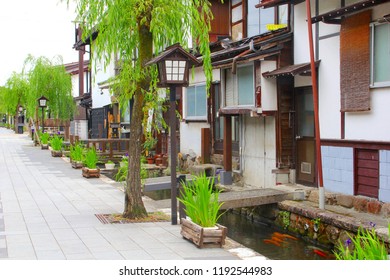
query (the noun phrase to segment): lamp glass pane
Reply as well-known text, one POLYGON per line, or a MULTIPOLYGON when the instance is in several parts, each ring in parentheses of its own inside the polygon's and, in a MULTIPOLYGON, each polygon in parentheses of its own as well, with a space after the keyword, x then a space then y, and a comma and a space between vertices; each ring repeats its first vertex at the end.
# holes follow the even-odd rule
POLYGON ((45 99, 41 99, 39 100, 40 104, 41 107, 45 107, 46 105, 46 100, 45 99))

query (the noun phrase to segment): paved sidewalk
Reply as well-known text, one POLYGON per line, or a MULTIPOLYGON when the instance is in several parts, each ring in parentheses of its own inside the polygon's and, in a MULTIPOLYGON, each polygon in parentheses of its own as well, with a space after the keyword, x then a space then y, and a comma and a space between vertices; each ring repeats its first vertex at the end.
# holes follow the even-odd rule
MULTIPOLYGON (((180 236, 180 226, 172 226, 170 222, 119 224, 102 224, 94 214, 120 213, 123 209, 124 195, 116 183, 102 179, 86 179, 81 176, 81 171, 71 168, 70 164, 59 158, 51 157, 50 152, 33 146, 31 139, 26 135, 18 135, 7 129, 0 128, 0 259, 43 259, 47 260, 80 259, 120 260, 125 259, 147 260, 152 259, 170 260, 193 259, 240 259, 236 254, 223 248, 198 249, 180 236)), ((157 204, 146 202, 147 209, 153 211, 157 204)))

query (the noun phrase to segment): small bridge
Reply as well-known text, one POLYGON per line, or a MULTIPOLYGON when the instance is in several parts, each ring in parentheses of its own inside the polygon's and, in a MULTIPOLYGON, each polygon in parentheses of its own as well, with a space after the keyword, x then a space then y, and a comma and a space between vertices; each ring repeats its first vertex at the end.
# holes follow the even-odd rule
MULTIPOLYGON (((282 189, 278 189, 278 187, 271 188, 266 188, 246 190, 222 192, 219 196, 219 201, 224 203, 220 209, 227 209, 247 207, 252 207, 262 205, 270 204, 280 202, 286 200, 304 200, 305 196, 303 190, 294 190, 292 187, 291 190, 282 189)), ((152 178, 146 179, 144 186, 144 191, 146 192, 159 190, 170 189, 171 187, 170 177, 169 176, 165 177, 152 178)), ((187 181, 192 179, 190 175, 186 175, 185 177, 187 181)))

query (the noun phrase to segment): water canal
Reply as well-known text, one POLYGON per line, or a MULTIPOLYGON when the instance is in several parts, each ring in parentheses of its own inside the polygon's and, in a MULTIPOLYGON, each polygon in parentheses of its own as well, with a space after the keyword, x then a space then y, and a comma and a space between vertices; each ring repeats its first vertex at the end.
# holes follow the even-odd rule
POLYGON ((257 222, 253 222, 241 215, 230 212, 226 212, 218 222, 228 228, 228 237, 270 259, 279 260, 317 260, 334 259, 333 255, 327 250, 302 239, 296 238, 277 229, 265 224, 257 222))

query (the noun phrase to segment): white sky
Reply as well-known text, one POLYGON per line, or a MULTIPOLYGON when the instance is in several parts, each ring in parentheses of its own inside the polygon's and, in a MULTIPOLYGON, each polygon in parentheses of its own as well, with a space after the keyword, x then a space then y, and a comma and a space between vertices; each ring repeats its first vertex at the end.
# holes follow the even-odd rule
POLYGON ((74 24, 75 16, 73 3, 68 9, 66 2, 58 0, 0 0, 0 34, 1 38, 0 51, 0 86, 4 85, 13 72, 21 73, 24 61, 30 53, 35 57, 44 56, 51 59, 57 55, 63 56, 63 63, 77 62, 78 58, 78 53, 72 48, 74 43, 74 24))

